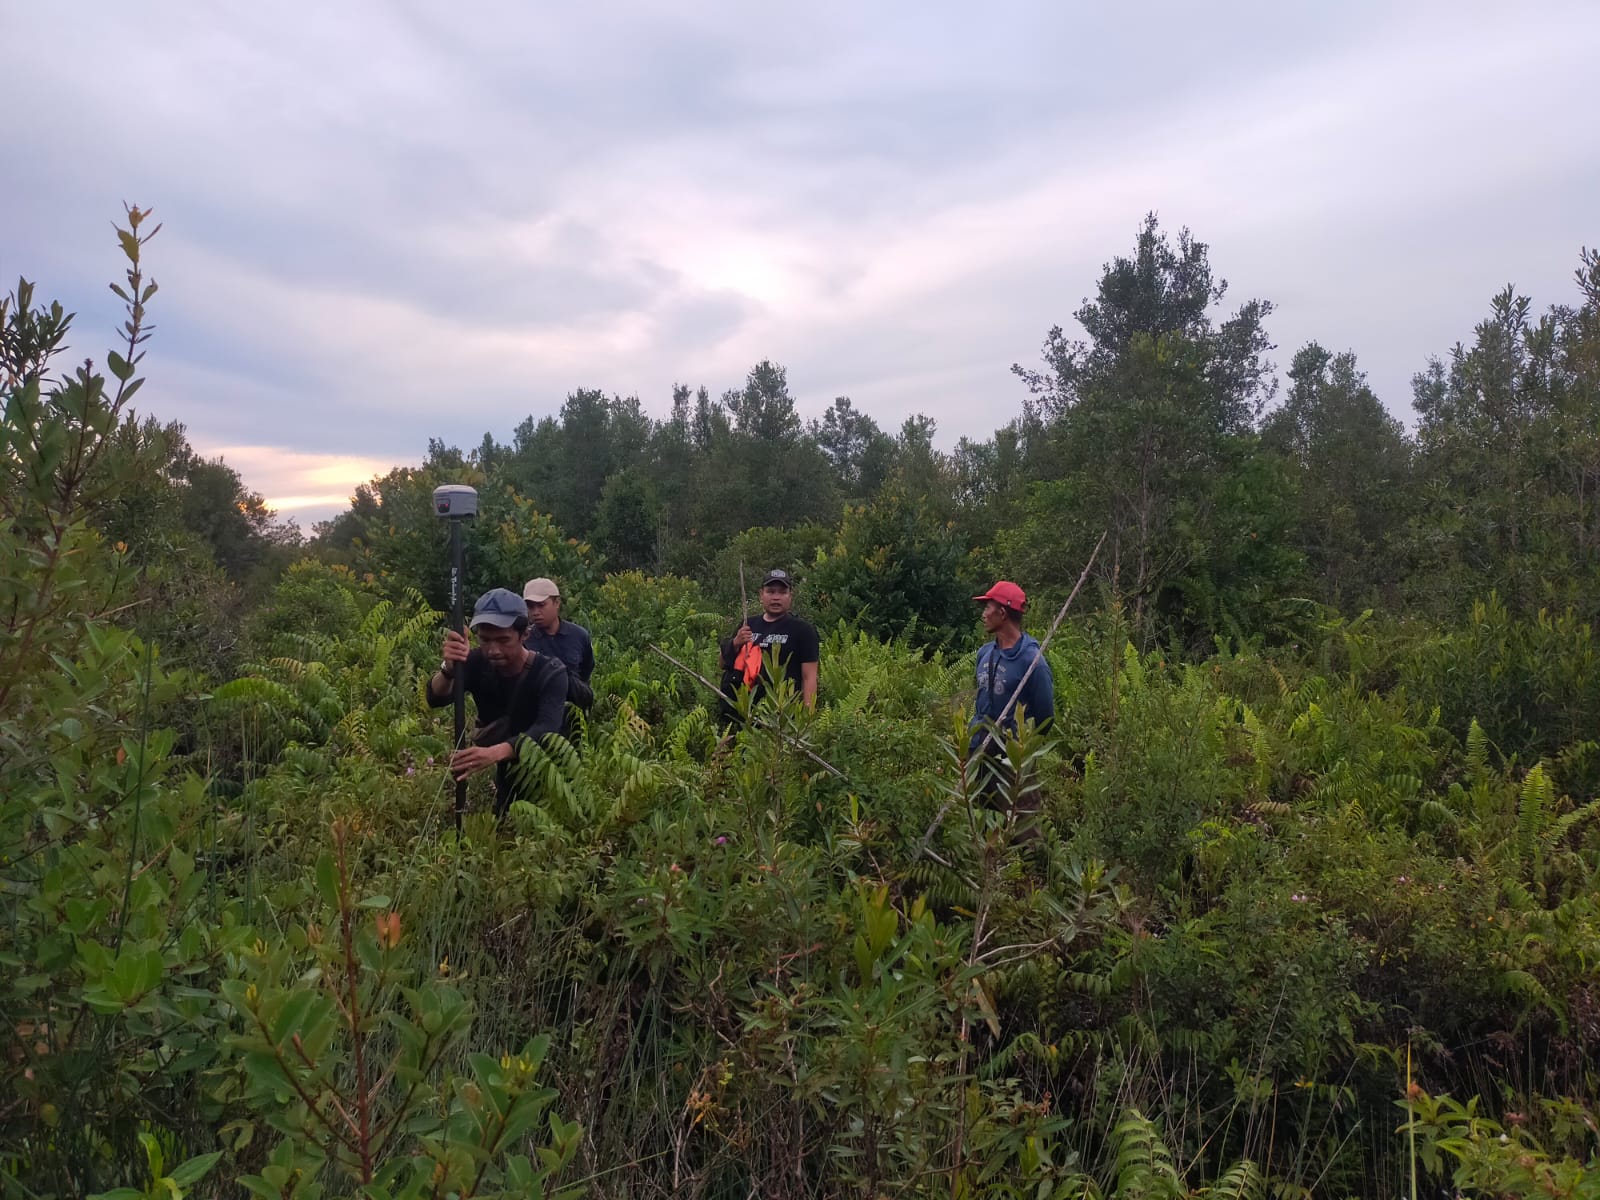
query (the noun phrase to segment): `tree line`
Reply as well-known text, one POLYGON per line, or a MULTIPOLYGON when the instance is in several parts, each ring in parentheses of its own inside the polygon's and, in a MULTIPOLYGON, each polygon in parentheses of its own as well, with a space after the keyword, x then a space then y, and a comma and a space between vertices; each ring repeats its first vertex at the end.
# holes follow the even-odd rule
MULTIPOLYGON (((484 518, 470 534, 473 585, 495 586, 538 567, 582 592, 605 571, 635 569, 696 579, 724 607, 739 602, 739 569, 784 565, 802 578, 802 605, 825 624, 844 619, 874 634, 933 644, 970 637, 969 595, 993 577, 1019 578, 1048 607, 1066 595, 1102 531, 1107 537, 1087 602, 1120 605, 1141 642, 1207 650, 1218 636, 1296 642, 1327 609, 1453 619, 1491 592, 1515 615, 1571 610, 1583 622, 1600 614, 1600 250, 1579 252, 1575 299, 1544 310, 1508 285, 1467 339, 1427 361, 1412 379, 1412 430, 1373 393, 1354 353, 1311 342, 1293 352, 1281 387, 1268 327, 1272 303, 1252 298, 1233 307, 1207 247, 1184 229, 1172 236, 1149 215, 1074 315, 1085 336, 1049 329, 1038 365, 1016 365, 1021 411, 990 437, 940 449, 933 418, 916 414, 892 432, 842 395, 815 419, 803 420, 783 366, 764 360, 722 395, 676 383, 668 416, 653 417, 639 398, 580 387, 551 415, 524 418, 505 443, 489 432, 469 451, 434 437, 420 466, 397 468, 356 488, 349 508, 303 537, 222 461, 196 454, 180 425, 147 418, 118 427, 110 459, 141 466, 98 516, 98 529, 140 565, 148 616, 211 673, 224 674, 239 611, 294 558, 308 553, 398 589, 419 584, 434 604, 443 604, 442 537, 428 499, 439 482, 470 482, 484 494, 484 518), (537 543, 540 563, 520 560, 537 543)), ((22 374, 31 353, 14 334, 5 358, 22 374)))
POLYGON ((1354 352, 1309 343, 1292 353, 1280 399, 1266 299, 1231 305, 1205 245, 1183 229, 1173 237, 1148 215, 1129 254, 1115 256, 1075 315, 1085 337, 1050 328, 1039 365, 1013 367, 1024 389, 1020 413, 988 438, 937 448, 933 418, 913 415, 892 433, 842 395, 816 419, 802 420, 783 366, 764 360, 716 399, 705 386, 674 385, 670 415, 655 419, 639 399, 581 387, 552 415, 524 418, 505 443, 489 432, 469 451, 433 438, 420 468, 399 468, 358 488, 347 511, 316 527, 316 552, 383 577, 423 578, 416 552, 437 553, 424 496, 438 481, 467 480, 489 494, 517 496, 597 552, 606 567, 688 575, 728 600, 738 560, 797 568, 822 616, 864 614, 868 629, 932 638, 966 621, 970 584, 994 575, 1017 576, 1046 597, 1067 591, 1102 531, 1108 540, 1097 570, 1102 594, 1125 607, 1142 639, 1207 647, 1215 636, 1289 638, 1318 606, 1446 616, 1492 590, 1515 612, 1573 608, 1585 620, 1600 612, 1600 519, 1600 251, 1579 253, 1576 300, 1536 314, 1531 300, 1507 286, 1469 337, 1426 363, 1412 380, 1413 432, 1373 393, 1354 352))

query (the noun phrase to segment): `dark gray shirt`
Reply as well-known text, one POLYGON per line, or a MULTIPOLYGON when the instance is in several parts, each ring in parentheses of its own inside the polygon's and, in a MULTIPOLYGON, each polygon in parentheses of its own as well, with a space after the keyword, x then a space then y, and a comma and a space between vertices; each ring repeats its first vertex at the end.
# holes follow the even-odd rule
MULTIPOLYGON (((567 671, 559 659, 540 655, 531 656, 521 673, 513 676, 502 675, 491 666, 481 648, 473 648, 466 661, 455 666, 463 675, 464 691, 473 698, 480 727, 507 718, 504 740, 516 748, 523 737, 537 740, 550 733, 564 733, 567 691, 567 671)), ((511 800, 509 762, 502 761, 496 765, 497 812, 503 813, 511 800)), ((429 707, 440 708, 453 703, 452 691, 439 698, 429 688, 427 696, 429 707)))

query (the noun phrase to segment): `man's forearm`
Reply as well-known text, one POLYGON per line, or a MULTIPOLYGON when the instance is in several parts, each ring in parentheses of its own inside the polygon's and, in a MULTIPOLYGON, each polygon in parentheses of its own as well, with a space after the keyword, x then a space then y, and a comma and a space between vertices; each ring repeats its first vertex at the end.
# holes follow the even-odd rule
POLYGON ((428 680, 428 691, 430 699, 447 700, 453 696, 454 677, 441 670, 436 670, 428 680))

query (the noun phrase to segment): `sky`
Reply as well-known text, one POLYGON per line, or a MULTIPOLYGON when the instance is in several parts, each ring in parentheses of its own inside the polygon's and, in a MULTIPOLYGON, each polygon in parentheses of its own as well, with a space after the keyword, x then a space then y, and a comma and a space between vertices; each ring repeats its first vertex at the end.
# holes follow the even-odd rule
POLYGON ((1308 340, 1355 353, 1380 399, 1409 422, 1410 376, 1466 338, 1508 282, 1544 306, 1574 300, 1579 247, 1600 245, 1600 2, 1530 3, 1035 2, 763 5, 625 0, 600 4, 148 0, 139 5, 0 0, 9 117, 0 124, 0 281, 25 277, 78 313, 73 350, 102 360, 121 316, 106 284, 122 272, 111 225, 130 201, 164 224, 145 256, 157 282, 141 411, 184 424, 197 450, 224 459, 284 514, 307 524, 344 508, 356 483, 423 457, 430 436, 470 449, 488 432, 505 442, 523 417, 551 414, 580 386, 636 396, 665 416, 675 381, 723 392, 763 358, 783 364, 802 416, 815 417, 842 394, 891 431, 914 412, 935 417, 941 443, 985 438, 1019 413, 1025 392, 1011 364, 1036 365, 1049 327, 1067 326, 1111 257, 1128 252, 1146 211, 1208 243, 1213 270, 1231 284, 1222 308, 1266 298, 1279 368, 1308 340))

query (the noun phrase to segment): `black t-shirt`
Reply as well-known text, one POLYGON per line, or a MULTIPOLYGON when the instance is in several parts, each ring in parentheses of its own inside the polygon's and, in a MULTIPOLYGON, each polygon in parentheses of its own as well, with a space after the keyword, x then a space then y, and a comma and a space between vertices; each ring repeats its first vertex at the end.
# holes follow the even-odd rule
MULTIPOLYGON (((802 686, 802 667, 805 663, 818 663, 820 646, 818 633, 812 625, 790 613, 776 621, 769 621, 764 614, 756 614, 742 622, 751 628, 753 643, 766 655, 769 647, 775 647, 779 666, 798 691, 802 686)), ((729 637, 722 645, 722 663, 725 675, 731 672, 737 651, 729 637)), ((759 695, 763 682, 759 677, 754 686, 759 695)), ((742 686, 742 676, 736 682, 742 686)))
MULTIPOLYGON (((531 654, 522 674, 507 677, 492 667, 481 649, 475 648, 457 669, 463 672, 464 689, 475 703, 479 726, 488 725, 506 717, 505 736, 497 740, 514 744, 523 737, 538 739, 548 733, 563 733, 568 685, 566 668, 558 658, 543 654, 531 654)), ((507 786, 509 762, 501 762, 496 769, 497 806, 503 810, 510 798, 507 786)), ((445 707, 453 701, 448 692, 442 700, 429 692, 430 707, 445 707)))

